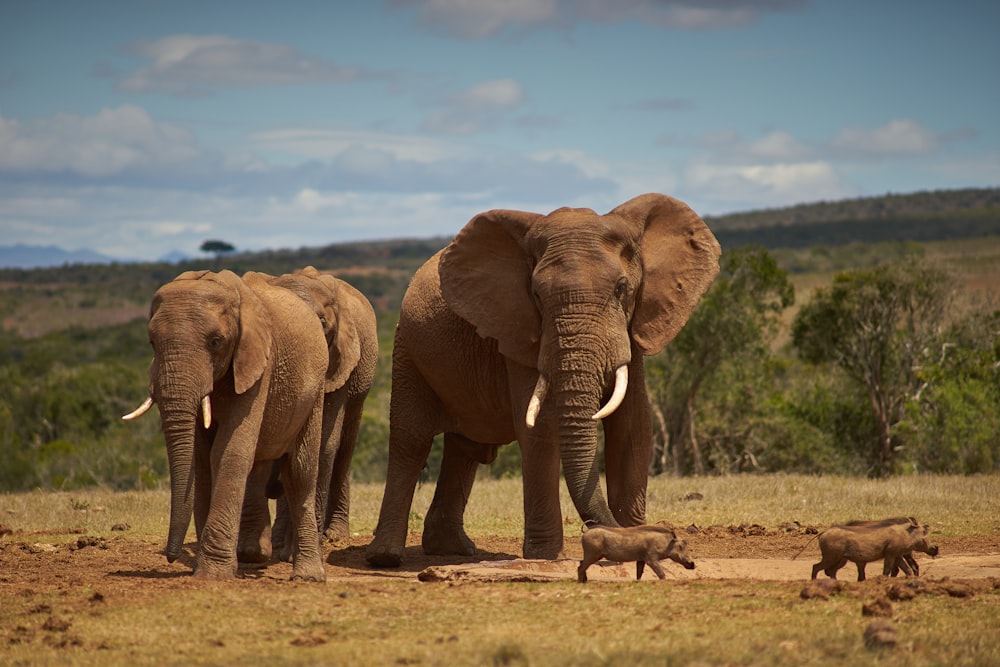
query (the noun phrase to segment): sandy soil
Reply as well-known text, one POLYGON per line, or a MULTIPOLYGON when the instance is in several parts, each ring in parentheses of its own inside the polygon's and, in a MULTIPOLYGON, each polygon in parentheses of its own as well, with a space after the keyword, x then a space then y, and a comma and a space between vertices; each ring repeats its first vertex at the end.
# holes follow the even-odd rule
MULTIPOLYGON (((52 536, 35 532, 14 532, 0 537, 0 594, 34 595, 71 586, 107 587, 110 581, 124 592, 134 587, 172 587, 192 571, 194 542, 186 545, 185 556, 170 565, 161 553, 162 544, 151 537, 119 536, 108 538, 81 535, 68 543, 52 544, 52 536)), ((399 577, 425 581, 454 579, 501 580, 525 580, 576 579, 577 560, 581 555, 579 541, 567 538, 564 561, 523 561, 520 539, 473 536, 480 552, 472 558, 425 556, 419 546, 419 533, 410 536, 404 562, 400 568, 372 569, 364 562, 364 549, 371 536, 356 535, 347 543, 326 545, 327 580, 399 577)), ((669 577, 680 579, 750 579, 776 581, 807 580, 820 553, 813 534, 809 528, 795 527, 768 530, 760 526, 716 527, 684 533, 697 568, 689 571, 667 560, 664 564, 669 577)), ((935 559, 917 553, 922 579, 993 579, 1000 583, 1000 534, 960 538, 938 537, 940 555, 935 559)), ((588 574, 590 580, 634 578, 635 565, 603 562, 592 566, 588 574)), ((287 579, 292 569, 288 563, 273 563, 265 568, 247 568, 240 570, 243 577, 287 579)), ((843 581, 854 581, 857 573, 850 563, 839 575, 843 581)), ((867 571, 870 578, 881 574, 881 563, 871 563, 867 571)), ((647 568, 642 581, 656 581, 655 575, 647 568)))

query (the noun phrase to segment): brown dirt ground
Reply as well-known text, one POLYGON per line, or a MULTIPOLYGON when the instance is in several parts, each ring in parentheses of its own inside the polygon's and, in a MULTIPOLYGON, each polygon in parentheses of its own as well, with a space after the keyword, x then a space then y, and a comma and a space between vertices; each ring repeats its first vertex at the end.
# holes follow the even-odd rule
MULTIPOLYGON (((122 593, 174 588, 190 574, 195 543, 187 543, 184 556, 173 564, 167 563, 155 538, 115 536, 107 538, 83 535, 57 545, 51 542, 56 536, 40 532, 20 531, 0 536, 0 595, 35 596, 76 587, 108 589, 109 584, 122 593)), ((371 569, 364 560, 364 550, 371 536, 357 535, 344 543, 326 545, 327 580, 403 578, 433 580, 455 576, 463 578, 537 580, 576 577, 576 560, 582 555, 578 539, 566 538, 566 561, 521 561, 521 539, 473 536, 480 552, 474 557, 425 556, 419 547, 419 533, 411 533, 401 568, 371 569)), ((756 526, 714 527, 683 531, 697 568, 689 572, 668 561, 664 564, 670 578, 752 579, 782 581, 809 580, 812 565, 819 557, 813 529, 794 526, 774 530, 756 526)), ((923 579, 979 579, 1000 584, 1000 534, 966 537, 936 537, 941 553, 936 559, 917 553, 923 579)), ((240 568, 244 578, 288 579, 292 566, 274 561, 267 568, 240 568)), ((589 579, 634 577, 634 566, 605 563, 592 566, 589 579)), ((840 571, 840 580, 852 581, 857 577, 853 564, 840 571)), ((881 562, 868 564, 869 579, 881 574, 881 562)), ((656 580, 648 568, 643 581, 656 580)))

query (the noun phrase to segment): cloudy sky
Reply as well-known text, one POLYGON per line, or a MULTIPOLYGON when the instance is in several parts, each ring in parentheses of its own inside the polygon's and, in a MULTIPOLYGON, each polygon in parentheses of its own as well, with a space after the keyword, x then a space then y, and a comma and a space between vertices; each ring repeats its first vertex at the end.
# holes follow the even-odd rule
POLYGON ((196 256, 203 239, 220 238, 243 250, 324 245, 347 240, 452 235, 476 212, 499 207, 545 212, 567 204, 605 211, 638 194, 654 191, 675 195, 706 215, 860 196, 1000 185, 1000 2, 984 1, 857 0, 379 0, 353 2, 132 0, 106 1, 4 0, 0 5, 0 246, 20 243, 91 249, 122 259, 156 259, 175 249, 196 256))

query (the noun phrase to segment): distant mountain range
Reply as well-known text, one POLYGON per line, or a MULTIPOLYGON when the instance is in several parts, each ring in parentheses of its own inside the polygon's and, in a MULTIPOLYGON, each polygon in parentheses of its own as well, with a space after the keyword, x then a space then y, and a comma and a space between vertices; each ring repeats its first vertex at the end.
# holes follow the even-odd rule
MULTIPOLYGON (((138 260, 111 257, 85 248, 72 251, 68 251, 53 245, 43 246, 17 244, 15 245, 0 246, 0 268, 20 268, 25 269, 54 267, 77 264, 131 263, 138 260)), ((174 251, 162 257, 157 261, 172 263, 186 260, 191 258, 180 251, 174 251)))

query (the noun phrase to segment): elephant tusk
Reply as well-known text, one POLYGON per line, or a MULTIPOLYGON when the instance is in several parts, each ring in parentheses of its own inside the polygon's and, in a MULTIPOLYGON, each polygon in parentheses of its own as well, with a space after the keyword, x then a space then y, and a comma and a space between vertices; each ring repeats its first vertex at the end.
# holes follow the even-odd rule
POLYGON ((615 386, 611 397, 605 406, 593 415, 592 419, 596 421, 604 418, 612 414, 620 405, 625 397, 628 381, 628 365, 622 365, 616 370, 615 377, 615 386))
POLYGON ((528 406, 525 422, 529 429, 534 427, 540 409, 541 403, 545 398, 548 390, 547 381, 544 375, 540 374, 528 406))
POLYGON ((212 416, 211 403, 209 395, 207 395, 202 399, 201 403, 204 427, 207 429, 211 426, 212 420, 212 416))
POLYGON ((122 419, 127 421, 132 420, 145 414, 154 403, 152 396, 148 396, 145 400, 139 407, 132 412, 122 416, 122 419))

